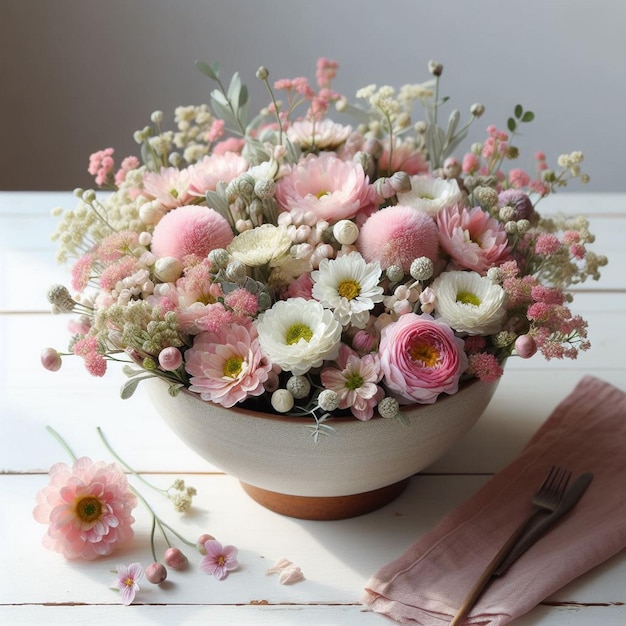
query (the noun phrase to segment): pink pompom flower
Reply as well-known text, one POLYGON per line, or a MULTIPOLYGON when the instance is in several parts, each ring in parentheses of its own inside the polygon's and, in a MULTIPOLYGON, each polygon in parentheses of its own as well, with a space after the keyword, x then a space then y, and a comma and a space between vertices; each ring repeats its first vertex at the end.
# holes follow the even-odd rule
POLYGON ((441 392, 452 394, 457 393, 459 378, 467 367, 468 363, 463 340, 457 337, 446 323, 434 319, 428 314, 407 313, 382 329, 379 354, 384 381, 399 402, 406 403, 415 402, 425 404, 434 403, 441 392))
POLYGON ((383 209, 372 214, 365 222, 361 228, 357 243, 357 247, 364 259, 370 263, 378 261, 383 269, 396 265, 401 266, 405 273, 409 272, 411 264, 416 258, 426 257, 435 262, 439 253, 439 236, 436 224, 430 216, 409 206, 395 205, 383 209))
POLYGON ((228 221, 213 209, 204 206, 186 205, 169 212, 160 220, 155 228, 152 239, 152 251, 156 258, 173 257, 183 262, 184 258, 191 255, 195 255, 201 258, 205 257, 213 250, 219 248, 227 248, 234 236, 228 221))
POLYGON ((137 498, 131 490, 125 474, 117 464, 95 463, 85 456, 76 460, 71 468, 66 463, 58 463, 49 468, 50 483, 36 494, 37 504, 32 513, 37 522, 49 525, 43 540, 44 547, 63 554, 66 558, 92 560, 100 556, 105 556, 132 539, 134 519, 131 514, 137 503, 137 498))

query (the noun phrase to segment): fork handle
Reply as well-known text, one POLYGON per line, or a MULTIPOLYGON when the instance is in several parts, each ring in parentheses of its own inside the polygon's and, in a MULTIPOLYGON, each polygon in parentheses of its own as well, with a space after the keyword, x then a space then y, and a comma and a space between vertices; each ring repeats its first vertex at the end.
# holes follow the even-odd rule
POLYGON ((480 577, 476 582, 464 600, 450 624, 450 626, 459 626, 471 610, 487 585, 498 567, 504 560, 517 541, 522 535, 530 523, 540 511, 536 510, 529 514, 525 520, 520 524, 493 558, 480 577))

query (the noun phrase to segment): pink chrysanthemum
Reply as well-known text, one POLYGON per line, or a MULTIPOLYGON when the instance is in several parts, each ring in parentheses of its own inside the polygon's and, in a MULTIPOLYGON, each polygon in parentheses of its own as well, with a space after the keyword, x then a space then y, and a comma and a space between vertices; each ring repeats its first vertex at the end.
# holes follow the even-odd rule
POLYGON ((497 266, 509 258, 509 248, 507 235, 502 224, 479 207, 469 209, 455 205, 441 210, 437 215, 441 246, 451 257, 455 266, 461 269, 473 270, 484 275, 490 267, 497 266))
POLYGON ((310 155, 292 169, 290 173, 279 181, 276 192, 276 198, 282 210, 291 212, 293 223, 308 222, 307 215, 311 217, 313 226, 318 220, 325 220, 331 223, 355 217, 360 211, 371 208, 374 196, 373 189, 361 166, 352 162, 344 162, 330 152, 323 152, 319 156, 310 155))
POLYGON ((59 463, 52 466, 49 471, 50 483, 37 493, 37 505, 33 511, 34 520, 49 526, 42 543, 48 549, 62 553, 68 559, 82 558, 88 560, 111 554, 114 548, 118 548, 132 539, 134 518, 130 515, 138 500, 129 487, 126 476, 118 465, 101 462, 94 463, 86 456, 75 461, 71 468, 64 463, 59 463))
POLYGON ((434 220, 427 214, 407 206, 394 205, 373 213, 365 222, 362 227, 356 244, 359 251, 365 260, 369 262, 379 261, 382 268, 385 269, 393 265, 399 265, 408 274, 412 262, 418 257, 426 257, 436 262, 439 252, 439 235, 434 220))
POLYGON ((186 205, 178 208, 166 214, 159 222, 155 228, 152 239, 152 251, 156 258, 173 257, 181 261, 186 257, 190 255, 205 257, 215 248, 226 248, 233 238, 233 234, 228 221, 215 210, 204 206, 186 205))
POLYGON ((205 572, 213 576, 219 580, 223 580, 227 576, 229 572, 237 568, 239 564, 237 559, 238 549, 231 545, 222 546, 220 542, 214 539, 204 542, 204 549, 206 553, 200 564, 200 569, 205 572))
POLYGON ((465 344, 462 339, 456 337, 450 327, 426 314, 407 313, 382 329, 379 353, 384 382, 400 402, 407 403, 414 402, 426 404, 434 403, 441 392, 452 394, 457 393, 459 378, 466 368, 468 361, 463 349, 465 344))
POLYGON ((189 193, 193 196, 204 197, 207 190, 215 191, 218 182, 229 183, 239 175, 248 169, 248 163, 245 158, 234 152, 226 152, 218 155, 214 154, 206 156, 200 161, 189 168, 189 193))
POLYGON ((193 347, 186 352, 186 369, 190 376, 190 390, 200 394, 203 400, 215 402, 229 408, 250 396, 258 396, 264 392, 263 384, 267 379, 272 366, 260 349, 255 328, 232 324, 214 333, 202 333, 196 336, 193 347))
POLYGON ((189 171, 185 169, 181 170, 174 167, 161 168, 160 172, 149 172, 144 176, 143 181, 144 192, 152 197, 159 204, 167 210, 187 204, 191 198, 189 191, 190 178, 189 171))
POLYGON ((389 159, 389 151, 387 145, 384 149, 378 161, 379 170, 389 175, 395 172, 401 171, 405 172, 411 176, 422 174, 428 172, 428 166, 422 152, 416 150, 414 146, 407 142, 395 141, 391 155, 391 162, 389 159))
POLYGON ((338 368, 326 368, 321 371, 321 381, 324 387, 333 391, 337 394, 338 408, 343 409, 349 408, 354 416, 363 421, 369 420, 373 415, 375 407, 384 396, 384 392, 377 384, 382 378, 378 356, 374 354, 368 354, 362 357, 342 343, 337 360, 338 368))

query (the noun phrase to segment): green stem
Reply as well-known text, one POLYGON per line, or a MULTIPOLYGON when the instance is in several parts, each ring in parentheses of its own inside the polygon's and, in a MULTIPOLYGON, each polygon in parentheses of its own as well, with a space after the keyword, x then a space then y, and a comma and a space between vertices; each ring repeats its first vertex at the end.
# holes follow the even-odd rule
POLYGON ((46 428, 48 431, 57 441, 63 448, 73 461, 77 461, 77 457, 65 441, 57 431, 48 425, 46 428))
POLYGON ((109 452, 113 455, 116 460, 120 463, 130 472, 145 484, 154 490, 162 494, 167 495, 168 491, 157 487, 144 478, 144 477, 131 467, 116 453, 108 442, 101 428, 97 426, 97 431, 100 438, 103 443, 109 452))
POLYGON ((271 99, 274 106, 275 115, 278 123, 279 131, 279 145, 282 145, 283 141, 283 129, 282 124, 280 118, 280 113, 278 104, 276 100, 272 89, 267 78, 263 80, 269 93, 271 99))

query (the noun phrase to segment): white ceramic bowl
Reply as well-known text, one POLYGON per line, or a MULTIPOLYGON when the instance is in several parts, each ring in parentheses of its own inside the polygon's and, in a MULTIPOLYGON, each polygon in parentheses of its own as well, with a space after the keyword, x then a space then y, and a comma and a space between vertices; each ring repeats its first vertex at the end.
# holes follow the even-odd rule
POLYGON ((400 493, 406 479, 439 458, 474 425, 487 406, 497 385, 474 381, 465 385, 453 396, 441 396, 435 404, 403 407, 403 412, 409 419, 409 425, 377 416, 365 422, 352 418, 333 419, 327 422, 337 431, 314 442, 306 425, 313 423, 312 418, 294 418, 247 411, 239 408, 228 409, 201 400, 189 392, 182 392, 176 397, 169 396, 167 383, 155 378, 143 383, 159 413, 183 442, 212 464, 240 480, 250 495, 269 508, 290 515, 319 519, 345 517, 362 512, 344 514, 320 511, 318 515, 296 511, 294 502, 305 505, 316 504, 327 510, 334 499, 351 496, 354 504, 366 494, 365 510, 377 508, 400 493), (287 509, 280 503, 282 495, 295 496, 287 509), (377 505, 371 493, 379 492, 382 499, 377 505))

